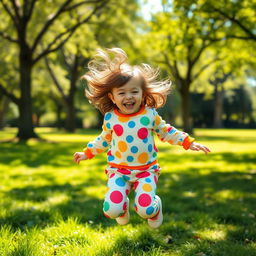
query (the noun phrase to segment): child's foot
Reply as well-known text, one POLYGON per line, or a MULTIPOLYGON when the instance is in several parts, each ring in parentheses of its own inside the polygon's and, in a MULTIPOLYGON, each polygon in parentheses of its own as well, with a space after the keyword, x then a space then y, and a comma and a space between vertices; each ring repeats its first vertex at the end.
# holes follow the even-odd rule
POLYGON ((129 222, 130 218, 129 207, 129 200, 128 198, 127 204, 127 208, 125 213, 121 216, 116 218, 117 223, 120 225, 125 225, 129 222))
POLYGON ((157 214, 157 215, 152 218, 148 219, 148 225, 152 228, 157 228, 161 225, 163 221, 162 206, 161 200, 157 195, 155 196, 159 202, 159 210, 157 214))

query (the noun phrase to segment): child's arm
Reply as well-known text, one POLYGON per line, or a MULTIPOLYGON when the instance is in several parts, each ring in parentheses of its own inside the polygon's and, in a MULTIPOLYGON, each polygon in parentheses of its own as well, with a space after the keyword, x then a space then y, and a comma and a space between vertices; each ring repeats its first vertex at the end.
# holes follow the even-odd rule
POLYGON ((112 138, 112 132, 107 126, 105 120, 102 127, 102 129, 103 129, 101 134, 94 140, 88 143, 86 147, 84 148, 83 152, 76 152, 74 155, 74 161, 79 164, 80 161, 90 159, 97 155, 98 154, 104 152, 109 146, 111 142, 112 138))
POLYGON ((186 133, 178 130, 174 127, 169 124, 166 124, 166 123, 156 111, 155 112, 156 116, 155 117, 155 125, 154 129, 156 132, 158 136, 162 141, 166 141, 170 143, 171 144, 183 146, 184 149, 188 150, 188 149, 196 151, 202 151, 206 154, 210 152, 210 150, 205 146, 199 143, 195 142, 195 139, 191 137, 186 133))

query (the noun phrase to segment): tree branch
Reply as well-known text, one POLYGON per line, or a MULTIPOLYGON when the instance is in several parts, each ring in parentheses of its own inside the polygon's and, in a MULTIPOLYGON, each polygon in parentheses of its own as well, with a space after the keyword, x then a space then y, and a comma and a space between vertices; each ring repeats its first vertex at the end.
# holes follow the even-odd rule
POLYGON ((71 11, 71 10, 80 6, 84 4, 97 3, 100 1, 98 0, 86 0, 88 1, 83 1, 79 3, 75 4, 74 5, 64 9, 66 10, 64 11, 71 11))
POLYGON ((17 105, 21 104, 20 103, 19 97, 18 99, 14 94, 13 94, 7 91, 3 85, 1 83, 0 85, 0 92, 1 92, 11 100, 17 105))
POLYGON ((47 31, 48 29, 58 17, 65 9, 65 7, 73 0, 66 0, 60 7, 56 13, 47 21, 37 36, 31 49, 32 49, 32 52, 34 52, 40 41, 43 36, 47 31))
POLYGON ((256 40, 256 35, 251 32, 253 31, 251 31, 237 19, 234 17, 232 17, 227 14, 221 10, 214 7, 213 8, 214 10, 229 20, 237 24, 245 33, 249 35, 250 39, 256 40))
POLYGON ((14 23, 16 28, 18 28, 18 21, 17 21, 15 16, 11 11, 7 5, 2 1, 4 0, 0 0, 0 2, 1 2, 3 7, 8 14, 10 16, 14 23))
POLYGON ((44 58, 47 69, 48 70, 51 77, 55 85, 65 101, 66 101, 67 97, 64 92, 64 91, 61 86, 51 67, 48 59, 47 56, 44 58))
POLYGON ((1 37, 9 41, 10 42, 14 43, 18 43, 18 40, 16 39, 11 38, 11 37, 4 33, 5 32, 0 31, 0 37, 1 37))
POLYGON ((16 2, 16 0, 10 0, 12 4, 15 14, 18 20, 19 22, 21 18, 19 11, 19 8, 16 2))
POLYGON ((33 65, 43 57, 50 53, 55 51, 62 47, 68 40, 76 30, 78 27, 87 22, 88 22, 91 17, 108 2, 104 0, 103 4, 100 5, 94 8, 94 9, 85 19, 80 22, 79 22, 72 27, 67 29, 67 30, 56 36, 54 40, 50 43, 48 45, 45 50, 43 50, 33 61, 33 65), (61 41, 56 47, 52 48, 55 43, 59 40, 60 40, 65 36, 67 37, 61 41))

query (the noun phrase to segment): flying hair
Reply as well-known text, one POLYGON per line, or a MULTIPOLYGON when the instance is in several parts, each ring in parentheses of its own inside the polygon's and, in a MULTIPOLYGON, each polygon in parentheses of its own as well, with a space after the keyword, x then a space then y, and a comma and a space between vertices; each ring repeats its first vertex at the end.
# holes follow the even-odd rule
POLYGON ((158 81, 159 73, 159 69, 153 69, 149 64, 144 64, 132 66, 127 63, 128 58, 125 52, 119 48, 112 48, 103 50, 99 49, 94 57, 88 64, 89 71, 81 78, 86 80, 87 82, 88 89, 85 90, 85 94, 91 104, 100 110, 102 114, 103 114, 114 109, 115 105, 108 96, 108 93, 111 93, 112 89, 121 87, 127 83, 134 75, 136 72, 141 77, 143 93, 144 105, 153 108, 159 108, 165 105, 167 96, 170 92, 171 83, 170 79, 158 81))

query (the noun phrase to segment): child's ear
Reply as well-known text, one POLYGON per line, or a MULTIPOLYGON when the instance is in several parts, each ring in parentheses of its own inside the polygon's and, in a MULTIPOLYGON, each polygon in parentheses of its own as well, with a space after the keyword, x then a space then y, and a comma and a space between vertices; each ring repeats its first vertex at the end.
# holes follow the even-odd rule
POLYGON ((108 93, 108 96, 115 105, 115 103, 114 98, 112 93, 108 93))

